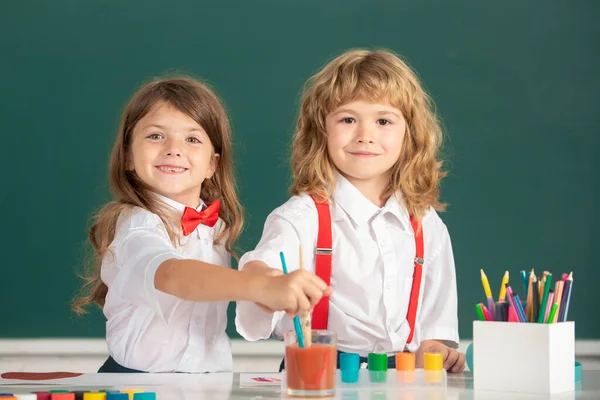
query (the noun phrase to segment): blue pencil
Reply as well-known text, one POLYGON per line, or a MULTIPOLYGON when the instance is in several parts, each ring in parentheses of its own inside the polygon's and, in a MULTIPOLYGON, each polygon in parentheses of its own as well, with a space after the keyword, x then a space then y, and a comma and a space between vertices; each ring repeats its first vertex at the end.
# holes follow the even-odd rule
MULTIPOLYGON (((304 342, 304 338, 301 326, 300 320, 298 316, 295 316, 293 319, 295 331, 297 336, 298 344, 300 348, 304 348, 305 347, 304 342)), ((280 257, 282 265, 282 269, 284 274, 287 274, 288 272, 285 260, 284 253, 280 251, 280 257)))
POLYGON ((573 281, 572 272, 571 272, 565 282, 565 287, 563 290, 562 300, 560 305, 559 312, 558 322, 566 322, 567 320, 569 306, 572 288, 573 281))
POLYGON ((516 310, 517 311, 522 322, 527 322, 527 320, 526 315, 518 295, 514 295, 514 302, 516 310))

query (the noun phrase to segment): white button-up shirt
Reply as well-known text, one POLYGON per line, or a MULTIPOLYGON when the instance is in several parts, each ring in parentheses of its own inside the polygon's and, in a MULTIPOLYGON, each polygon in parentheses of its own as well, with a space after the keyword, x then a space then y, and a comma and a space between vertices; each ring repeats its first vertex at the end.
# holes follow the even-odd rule
MULTIPOLYGON (((416 251, 415 239, 408 212, 399 195, 391 197, 382 208, 377 207, 347 180, 338 174, 336 178, 336 187, 330 202, 332 225, 333 247, 331 284, 334 293, 330 297, 328 328, 337 332, 339 350, 357 353, 365 357, 369 352, 394 354, 405 349, 410 330, 406 317, 409 304, 416 251)), ((423 218, 424 250, 424 265, 414 338, 406 349, 416 351, 421 341, 429 339, 443 340, 454 348, 458 343, 457 295, 455 267, 449 234, 446 227, 434 210, 429 210, 423 218)), ((270 214, 266 220, 262 237, 255 250, 247 253, 239 260, 240 270, 250 261, 259 260, 274 268, 281 268, 279 252, 284 251, 289 272, 299 268, 299 244, 303 245, 305 268, 314 273, 318 222, 316 207, 310 195, 294 196, 270 214)), ((236 328, 245 339, 253 341, 273 336, 281 340, 284 331, 293 329, 293 321, 282 312, 267 313, 251 302, 238 302, 236 310, 236 328)))
MULTIPOLYGON (((102 281, 109 287, 103 311, 106 317, 106 339, 109 353, 117 363, 129 368, 151 372, 215 372, 232 370, 232 358, 230 340, 226 334, 228 302, 197 302, 185 301, 174 296, 157 290, 154 285, 154 276, 161 263, 169 259, 194 259, 230 268, 231 259, 224 246, 213 246, 214 238, 223 227, 221 219, 213 228, 200 224, 190 235, 181 237, 181 247, 174 247, 159 217, 146 210, 136 207, 129 212, 122 214, 118 220, 115 237, 103 260, 101 274, 102 281)), ((185 206, 170 199, 160 196, 161 200, 176 210, 181 217, 185 206)))

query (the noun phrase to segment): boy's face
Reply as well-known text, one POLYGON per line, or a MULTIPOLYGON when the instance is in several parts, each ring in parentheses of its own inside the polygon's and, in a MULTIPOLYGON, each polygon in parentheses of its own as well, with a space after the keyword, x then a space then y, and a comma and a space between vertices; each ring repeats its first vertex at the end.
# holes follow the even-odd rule
POLYGON ((399 159, 406 130, 406 122, 400 110, 386 103, 373 103, 357 100, 340 106, 327 115, 325 122, 328 152, 337 169, 352 183, 356 186, 373 184, 378 187, 385 188, 389 182, 390 170, 399 159))
POLYGON ((128 169, 135 171, 139 178, 155 192, 183 204, 196 208, 200 202, 200 192, 203 181, 211 177, 215 173, 217 159, 219 155, 214 153, 213 145, 203 127, 187 115, 167 104, 157 103, 136 125, 132 133, 128 169))

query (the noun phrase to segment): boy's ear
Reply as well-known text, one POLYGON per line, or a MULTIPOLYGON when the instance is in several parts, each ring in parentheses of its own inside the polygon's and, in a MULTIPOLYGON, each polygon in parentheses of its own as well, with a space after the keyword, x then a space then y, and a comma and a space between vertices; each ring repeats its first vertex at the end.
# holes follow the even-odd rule
POLYGON ((211 159, 209 169, 207 174, 206 179, 210 179, 213 176, 217 169, 220 156, 220 154, 216 153, 215 153, 211 159))

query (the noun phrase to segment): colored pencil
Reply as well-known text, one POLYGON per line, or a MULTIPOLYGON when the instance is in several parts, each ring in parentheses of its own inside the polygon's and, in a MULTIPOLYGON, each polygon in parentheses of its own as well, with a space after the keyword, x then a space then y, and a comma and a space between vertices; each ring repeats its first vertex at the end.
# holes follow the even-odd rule
MULTIPOLYGON (((517 306, 515 305, 515 301, 511 287, 507 284, 506 291, 506 296, 510 305, 510 308, 513 308, 516 317, 519 322, 525 322, 521 320, 521 316, 518 310, 517 311, 517 306)), ((510 314, 510 309, 509 312, 510 314)))
POLYGON ((532 318, 531 322, 536 322, 538 317, 540 304, 539 301, 538 282, 536 277, 534 275, 532 286, 533 296, 533 300, 532 304, 533 310, 532 318))
MULTIPOLYGON (((557 309, 560 309, 561 300, 562 300, 563 285, 563 281, 561 280, 556 283, 554 302, 554 306, 555 304, 557 309)), ((558 311, 553 314, 552 321, 550 322, 554 323, 558 322, 558 311)))
POLYGON ((528 282, 527 275, 525 270, 521 270, 520 273, 524 288, 525 292, 524 300, 525 299, 527 299, 528 293, 528 282))
POLYGON ((493 297, 492 294, 487 276, 486 275, 483 270, 482 268, 481 271, 481 277, 482 283, 486 297, 493 297))
POLYGON ((551 308, 554 298, 555 292, 554 294, 554 289, 550 289, 547 304, 545 310, 544 323, 546 323, 548 319, 551 309, 551 308))
POLYGON ((478 317, 480 321, 485 321, 485 317, 482 308, 483 305, 481 303, 477 303, 479 304, 476 304, 476 310, 478 317))
POLYGON ((566 284, 563 290, 561 305, 559 315, 558 322, 566 322, 567 320, 569 306, 572 288, 573 282, 573 273, 571 272, 566 280, 566 284))
POLYGON ((554 323, 554 317, 555 317, 558 306, 557 303, 553 303, 552 306, 547 323, 550 324, 554 323))
POLYGON ((548 272, 546 275, 546 271, 544 271, 545 277, 544 288, 544 292, 541 303, 540 310, 537 321, 537 323, 543 323, 545 318, 545 312, 548 300, 548 297, 551 285, 552 279, 552 274, 548 272))
POLYGON ((518 295, 514 295, 514 303, 517 311, 520 318, 521 322, 527 322, 527 319, 521 302, 518 295))
POLYGON ((534 307, 533 302, 533 280, 534 274, 533 270, 532 270, 529 276, 528 282, 528 286, 526 302, 527 302, 526 307, 526 312, 527 322, 531 322, 533 318, 533 311, 534 307))
POLYGON ((494 320, 492 315, 489 311, 488 308, 485 307, 485 305, 481 304, 481 308, 486 321, 492 321, 494 320))
POLYGON ((499 302, 503 302, 505 301, 506 289, 506 285, 508 284, 509 280, 509 271, 505 271, 505 273, 502 280, 498 300, 499 302))

